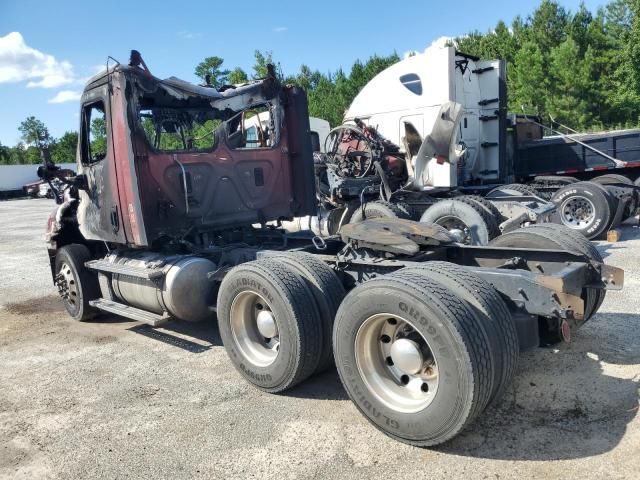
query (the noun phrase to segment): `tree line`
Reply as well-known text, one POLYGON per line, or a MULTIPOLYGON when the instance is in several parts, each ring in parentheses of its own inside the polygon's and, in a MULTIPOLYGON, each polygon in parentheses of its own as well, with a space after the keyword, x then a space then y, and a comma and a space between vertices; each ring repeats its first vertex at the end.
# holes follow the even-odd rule
POLYGON ((591 130, 638 126, 640 115, 640 0, 614 0, 592 13, 582 4, 574 14, 555 1, 543 0, 533 14, 526 18, 516 17, 509 26, 500 20, 492 31, 485 33, 475 31, 466 36, 455 39, 456 46, 461 51, 485 58, 504 58, 507 62, 507 77, 509 110, 519 113, 524 109, 529 113, 537 113, 548 119, 550 115, 559 122, 577 130, 591 130))
MULTIPOLYGON (((575 13, 568 10, 555 0, 542 0, 535 11, 525 18, 518 16, 508 24, 501 19, 489 32, 474 31, 452 40, 457 50, 486 59, 504 58, 507 62, 508 105, 511 112, 537 114, 547 121, 552 117, 558 122, 577 130, 594 130, 637 127, 640 123, 640 0, 613 0, 593 13, 582 4, 575 13)), ((357 60, 348 72, 342 69, 324 73, 303 64, 297 73, 287 74, 278 69, 279 78, 286 83, 300 86, 307 91, 310 115, 325 119, 334 127, 341 122, 345 111, 359 91, 377 74, 401 59, 396 53, 384 56, 375 55, 364 61, 357 60)), ((46 126, 32 116, 19 126, 22 141, 14 147, 0 146, 0 164, 40 163, 39 144, 47 144, 54 162, 74 161, 77 141, 77 132, 67 132, 58 139, 50 138, 47 130, 45 139, 36 140, 34 132, 46 131, 46 126)), ((246 72, 240 67, 227 69, 222 58, 215 56, 207 57, 195 67, 194 75, 204 83, 218 88, 228 84, 238 84, 266 76, 268 63, 278 64, 272 53, 256 50, 251 71, 246 72)))
POLYGON ((52 137, 44 123, 33 116, 30 116, 21 123, 18 128, 22 140, 16 145, 11 147, 0 144, 0 165, 38 164, 42 162, 41 155, 41 151, 45 148, 47 148, 54 163, 71 163, 75 161, 76 150, 78 138, 78 133, 75 131, 67 131, 61 137, 57 138, 52 137))

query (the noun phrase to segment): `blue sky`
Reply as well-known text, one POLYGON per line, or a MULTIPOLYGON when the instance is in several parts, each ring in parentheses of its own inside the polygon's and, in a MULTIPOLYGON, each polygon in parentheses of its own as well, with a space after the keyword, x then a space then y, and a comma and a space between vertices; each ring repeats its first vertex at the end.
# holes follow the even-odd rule
MULTIPOLYGON (((250 71, 254 49, 271 50, 285 73, 295 73, 303 63, 325 72, 342 67, 348 69, 357 58, 366 59, 371 55, 424 49, 440 36, 458 36, 475 29, 485 31, 492 28, 500 18, 510 23, 516 15, 527 16, 539 4, 538 0, 462 0, 439 2, 430 0, 395 2, 371 0, 365 2, 325 0, 321 2, 286 1, 276 2, 254 1, 216 2, 186 0, 166 5, 159 1, 60 1, 0 0, 0 143, 12 146, 19 141, 18 124, 28 116, 34 115, 44 121, 54 137, 78 128, 78 95, 85 80, 104 64, 109 54, 125 63, 131 48, 140 50, 154 75, 163 78, 173 75, 192 81, 194 66, 205 57, 215 55, 224 58, 227 69, 239 66, 250 71)), ((606 0, 584 0, 591 12, 605 4, 606 0)), ((580 0, 560 0, 561 4, 574 12, 578 7, 580 0)))

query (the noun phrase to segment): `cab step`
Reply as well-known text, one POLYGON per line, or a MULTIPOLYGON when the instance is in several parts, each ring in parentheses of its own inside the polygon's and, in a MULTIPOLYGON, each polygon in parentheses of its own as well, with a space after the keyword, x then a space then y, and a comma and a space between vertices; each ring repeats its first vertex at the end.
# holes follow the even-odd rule
POLYGON ((85 263, 85 267, 89 269, 98 271, 118 274, 123 275, 150 280, 157 280, 165 276, 165 272, 159 268, 147 268, 130 266, 114 263, 104 260, 92 260, 85 263))
POLYGON ((158 327, 163 325, 170 321, 173 318, 167 313, 160 315, 140 309, 127 305, 102 298, 89 301, 90 305, 100 310, 115 314, 137 321, 144 323, 153 327, 158 327))

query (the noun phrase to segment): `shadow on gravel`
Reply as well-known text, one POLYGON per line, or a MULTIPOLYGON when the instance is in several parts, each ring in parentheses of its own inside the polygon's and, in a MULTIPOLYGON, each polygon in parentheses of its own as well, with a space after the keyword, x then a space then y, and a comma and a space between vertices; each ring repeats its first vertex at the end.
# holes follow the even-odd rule
POLYGON ((192 353, 202 353, 215 346, 222 346, 222 342, 219 336, 216 321, 194 322, 190 322, 172 321, 160 328, 153 328, 147 325, 141 324, 136 325, 128 329, 128 330, 158 341, 177 347, 192 353))
MULTIPOLYGON (((640 374, 631 379, 618 378, 606 374, 601 363, 617 365, 640 363, 640 347, 632 338, 624 348, 605 335, 580 336, 574 343, 555 349, 538 349, 521 356, 519 371, 512 386, 498 404, 484 411, 472 426, 450 442, 436 449, 440 452, 482 458, 508 460, 558 460, 588 457, 602 454, 613 449, 625 435, 628 425, 636 416, 638 409, 640 374)), ((640 314, 598 313, 599 322, 640 322, 640 314)))
POLYGON ((327 371, 319 375, 315 375, 301 384, 285 392, 284 395, 297 398, 324 400, 350 400, 342 385, 335 367, 332 367, 327 371))

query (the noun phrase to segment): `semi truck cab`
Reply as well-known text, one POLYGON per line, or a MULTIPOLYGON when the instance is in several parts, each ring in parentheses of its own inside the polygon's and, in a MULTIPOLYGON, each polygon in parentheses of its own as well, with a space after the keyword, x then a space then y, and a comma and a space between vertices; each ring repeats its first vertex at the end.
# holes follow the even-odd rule
POLYGON ((487 184, 508 183, 510 173, 504 160, 506 149, 504 134, 506 126, 506 89, 505 84, 506 66, 504 61, 496 60, 482 61, 475 57, 457 52, 454 47, 428 49, 426 53, 409 57, 391 66, 372 79, 356 97, 345 114, 345 122, 352 122, 357 118, 374 128, 384 137, 400 147, 401 151, 414 161, 422 142, 434 129, 443 105, 450 103, 460 104, 460 110, 454 143, 466 152, 459 158, 453 155, 444 163, 433 160, 428 163, 425 186, 454 188, 469 183, 482 183, 487 184))

